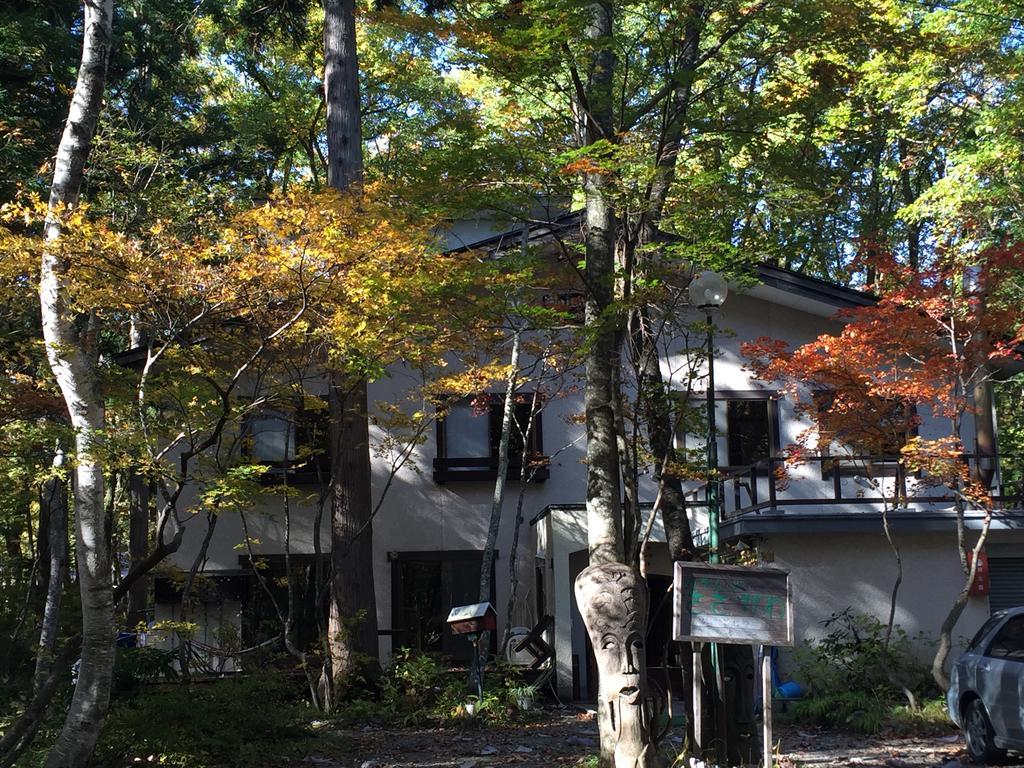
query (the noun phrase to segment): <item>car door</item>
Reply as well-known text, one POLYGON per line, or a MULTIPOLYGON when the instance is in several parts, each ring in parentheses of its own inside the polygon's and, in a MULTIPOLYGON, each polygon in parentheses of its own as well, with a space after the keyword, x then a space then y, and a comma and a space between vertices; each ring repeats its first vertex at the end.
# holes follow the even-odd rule
POLYGON ((1008 739, 1018 744, 1024 742, 1024 615, 1010 617, 995 634, 978 669, 978 685, 997 736, 1001 739, 1008 739))

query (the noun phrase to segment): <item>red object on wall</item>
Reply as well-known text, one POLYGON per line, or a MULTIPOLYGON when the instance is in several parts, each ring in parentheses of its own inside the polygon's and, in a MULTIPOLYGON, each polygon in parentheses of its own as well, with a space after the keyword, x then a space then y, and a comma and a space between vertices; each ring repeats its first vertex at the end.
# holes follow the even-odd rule
MULTIPOLYGON (((974 578, 969 591, 970 596, 986 596, 990 593, 989 574, 989 567, 987 555, 984 551, 979 553, 977 566, 974 578)), ((970 567, 973 557, 973 553, 968 551, 967 556, 968 567, 970 567)))

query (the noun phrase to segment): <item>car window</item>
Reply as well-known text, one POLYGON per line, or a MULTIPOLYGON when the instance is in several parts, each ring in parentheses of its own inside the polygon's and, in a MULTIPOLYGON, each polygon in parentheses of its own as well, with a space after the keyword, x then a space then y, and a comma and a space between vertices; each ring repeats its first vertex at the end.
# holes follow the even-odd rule
POLYGON ((966 650, 973 651, 978 651, 982 641, 989 633, 993 627, 1003 619, 1003 615, 999 614, 988 618, 976 633, 968 645, 966 650))
POLYGON ((998 658, 1004 658, 1024 661, 1024 616, 1015 616, 1007 621, 992 640, 986 655, 998 658))

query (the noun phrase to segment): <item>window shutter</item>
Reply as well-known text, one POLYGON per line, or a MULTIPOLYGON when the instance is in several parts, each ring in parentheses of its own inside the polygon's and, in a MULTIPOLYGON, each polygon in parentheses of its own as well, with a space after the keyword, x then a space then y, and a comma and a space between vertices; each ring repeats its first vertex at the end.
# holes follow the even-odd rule
POLYGON ((1024 557, 989 557, 989 573, 990 583, 989 604, 991 612, 1013 607, 1024 605, 1024 557))

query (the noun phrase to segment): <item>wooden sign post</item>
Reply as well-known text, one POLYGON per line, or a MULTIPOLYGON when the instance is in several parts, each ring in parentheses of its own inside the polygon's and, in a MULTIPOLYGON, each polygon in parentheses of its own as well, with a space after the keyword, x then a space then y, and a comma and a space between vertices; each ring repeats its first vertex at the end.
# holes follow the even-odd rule
POLYGON ((698 748, 704 747, 701 729, 701 670, 699 643, 707 642, 760 645, 764 648, 761 668, 763 709, 763 765, 768 768, 772 765, 772 691, 770 651, 772 646, 792 646, 794 642, 790 587, 788 570, 676 562, 674 574, 673 616, 673 638, 678 641, 687 641, 694 644, 693 700, 694 704, 694 732, 698 748))

